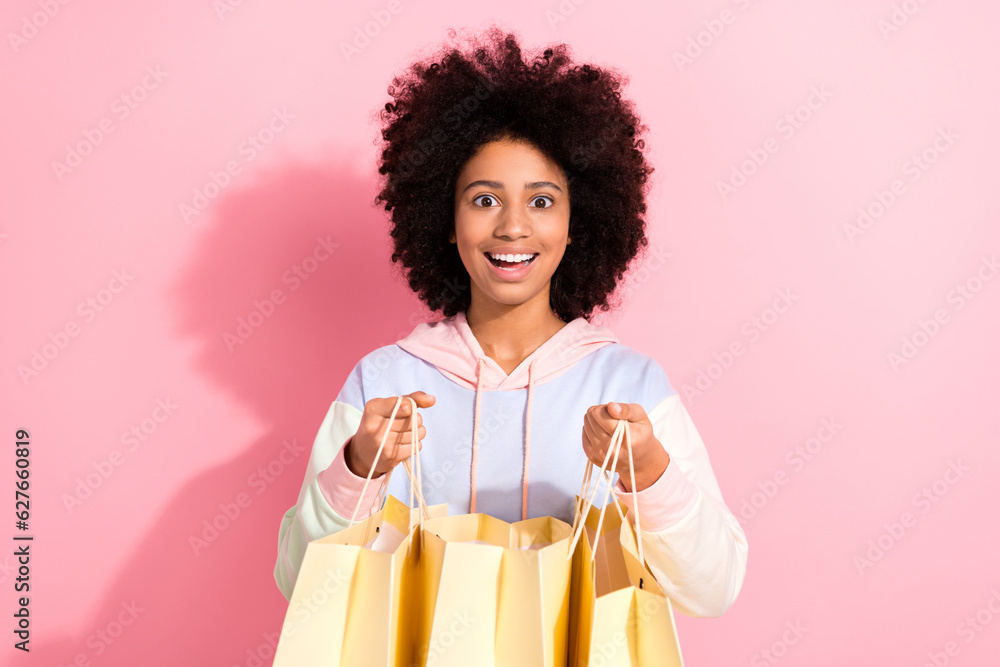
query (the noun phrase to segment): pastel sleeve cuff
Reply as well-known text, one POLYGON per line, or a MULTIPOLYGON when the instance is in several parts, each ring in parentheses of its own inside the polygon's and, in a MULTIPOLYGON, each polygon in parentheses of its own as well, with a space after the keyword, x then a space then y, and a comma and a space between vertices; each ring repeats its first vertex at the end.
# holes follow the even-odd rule
POLYGON ((339 515, 350 518, 358 507, 358 519, 367 517, 378 511, 380 493, 385 483, 385 475, 374 478, 368 483, 367 489, 364 489, 366 478, 357 476, 347 467, 344 452, 351 439, 350 437, 338 451, 331 465, 319 473, 317 480, 320 490, 332 509, 339 515))
POLYGON ((681 471, 679 465, 671 461, 657 481, 646 489, 633 493, 626 490, 620 479, 615 487, 616 494, 621 502, 628 507, 632 517, 638 512, 643 530, 660 531, 676 524, 692 511, 698 499, 698 488, 681 471))
MULTIPOLYGON (((334 460, 339 457, 346 473, 350 472, 343 461, 343 446, 356 432, 360 424, 362 411, 350 404, 334 400, 316 435, 296 504, 284 513, 278 531, 278 547, 274 573, 276 584, 286 599, 290 598, 308 543, 346 528, 354 506, 345 512, 344 508, 353 496, 355 503, 360 495, 360 487, 354 495, 337 491, 342 486, 351 487, 342 481, 347 475, 337 475, 334 460), (328 473, 329 479, 321 489, 320 475, 331 468, 328 473), (331 501, 340 506, 342 510, 336 511, 331 506, 331 501)), ((362 507, 358 514, 368 511, 368 507, 362 507)), ((380 484, 373 485, 377 489, 380 484)))
POLYGON ((746 574, 748 547, 744 531, 724 501, 705 446, 694 424, 676 393, 647 412, 656 438, 670 455, 670 461, 660 478, 647 488, 632 494, 618 481, 615 494, 630 508, 630 516, 635 517, 637 508, 641 526, 640 535, 648 568, 677 611, 691 617, 719 617, 732 606, 738 596, 746 574))

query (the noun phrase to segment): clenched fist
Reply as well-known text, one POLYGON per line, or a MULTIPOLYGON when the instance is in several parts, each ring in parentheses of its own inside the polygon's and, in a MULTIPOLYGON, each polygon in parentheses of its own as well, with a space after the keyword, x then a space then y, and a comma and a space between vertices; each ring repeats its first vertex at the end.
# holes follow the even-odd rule
MULTIPOLYGON (((653 433, 652 426, 643 408, 637 404, 609 402, 601 405, 591 406, 585 414, 582 437, 584 450, 588 458, 597 466, 603 465, 618 419, 628 419, 635 474, 636 491, 641 491, 649 487, 660 478, 670 461, 669 455, 653 433)), ((627 442, 623 439, 622 448, 618 458, 616 470, 608 472, 617 472, 625 488, 631 492, 627 442)))
MULTIPOLYGON (((411 404, 405 397, 391 423, 389 419, 397 397, 387 398, 374 398, 366 402, 358 430, 347 444, 344 453, 345 461, 350 471, 360 477, 367 477, 371 468, 380 444, 388 428, 389 432, 386 444, 375 466, 373 478, 379 477, 410 457, 412 445, 411 438, 411 404)), ((436 398, 420 390, 407 395, 413 398, 418 408, 426 408, 435 404, 436 398)), ((415 416, 418 427, 417 452, 421 449, 420 441, 426 434, 419 411, 415 416)))

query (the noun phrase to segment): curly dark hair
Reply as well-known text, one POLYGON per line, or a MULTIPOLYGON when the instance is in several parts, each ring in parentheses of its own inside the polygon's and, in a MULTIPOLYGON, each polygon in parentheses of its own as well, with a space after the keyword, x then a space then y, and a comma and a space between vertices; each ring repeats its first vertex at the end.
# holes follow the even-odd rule
POLYGON ((581 316, 589 321, 595 309, 610 310, 609 299, 633 259, 648 243, 645 230, 647 180, 653 170, 644 157, 641 133, 645 131, 631 103, 618 92, 629 80, 615 69, 572 63, 568 44, 556 44, 524 60, 517 36, 492 26, 474 37, 467 51, 445 46, 440 53, 411 65, 386 91, 394 99, 377 113, 383 123, 381 156, 378 171, 382 176, 375 202, 391 212, 392 261, 401 265, 409 285, 429 308, 450 317, 470 306, 469 275, 449 237, 454 227, 455 184, 463 167, 482 145, 504 137, 527 142, 561 166, 569 183, 571 208, 568 232, 572 240, 551 280, 550 301, 554 313, 566 322, 581 316))

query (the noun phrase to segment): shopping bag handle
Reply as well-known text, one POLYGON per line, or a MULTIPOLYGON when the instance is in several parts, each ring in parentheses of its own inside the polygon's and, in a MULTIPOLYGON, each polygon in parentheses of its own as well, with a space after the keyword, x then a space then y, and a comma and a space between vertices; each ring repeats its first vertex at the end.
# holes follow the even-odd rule
MULTIPOLYGON (((611 494, 612 480, 608 470, 615 469, 623 444, 627 451, 631 486, 633 497, 636 492, 634 462, 631 447, 631 440, 628 419, 619 419, 613 432, 610 444, 599 472, 607 481, 604 503, 601 509, 595 533, 595 539, 591 554, 592 562, 596 555, 596 548, 601 535, 601 530, 610 495, 624 524, 628 524, 617 496, 611 494), (613 460, 608 464, 613 453, 613 460)), ((590 483, 594 464, 588 460, 580 495, 574 506, 573 538, 570 543, 567 559, 571 557, 577 543, 586 527, 586 518, 592 506, 599 484, 594 482, 594 488, 586 502, 583 501, 590 483)), ((638 501, 633 503, 635 518, 636 538, 640 563, 645 563, 641 535, 641 527, 638 501)))
MULTIPOLYGON (((410 459, 403 462, 410 482, 410 488, 409 507, 413 507, 415 494, 419 505, 418 519, 421 529, 425 518, 429 518, 426 502, 422 493, 422 474, 419 457, 417 453, 418 432, 416 416, 417 412, 417 405, 412 397, 399 395, 388 419, 390 424, 395 418, 404 398, 409 400, 411 408, 411 444, 410 459)), ((348 526, 353 526, 365 494, 373 476, 375 466, 381 455, 387 442, 391 429, 387 427, 372 463, 348 526)), ((382 498, 387 491, 388 483, 392 473, 391 469, 385 476, 382 482, 382 498)), ((410 530, 414 525, 411 516, 410 521, 410 530)))

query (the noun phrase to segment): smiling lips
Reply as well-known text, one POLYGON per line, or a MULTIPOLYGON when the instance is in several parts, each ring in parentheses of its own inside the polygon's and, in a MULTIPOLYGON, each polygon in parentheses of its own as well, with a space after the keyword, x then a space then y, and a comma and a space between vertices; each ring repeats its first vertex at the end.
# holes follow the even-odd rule
POLYGON ((494 253, 488 252, 483 254, 489 259, 491 264, 496 267, 504 270, 513 271, 526 267, 537 257, 537 253, 494 253))

